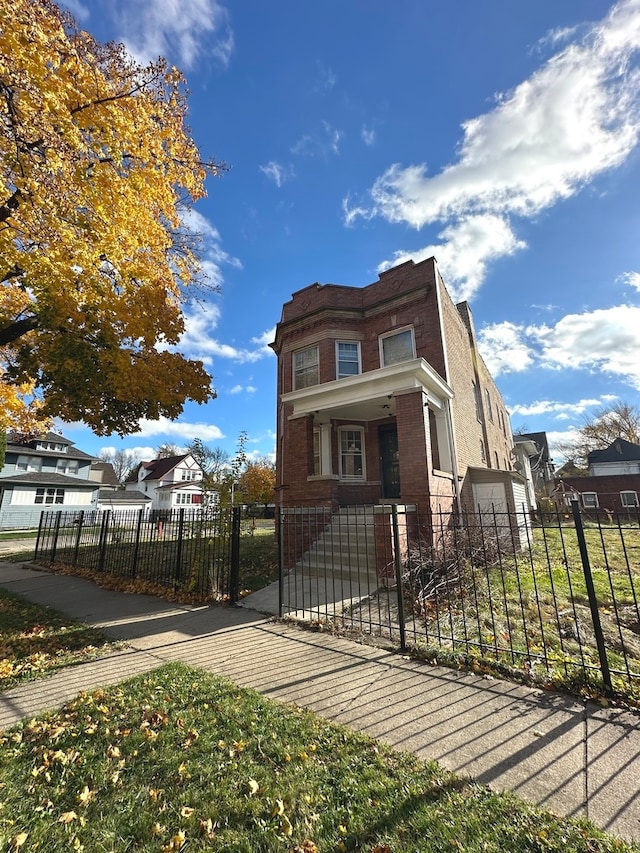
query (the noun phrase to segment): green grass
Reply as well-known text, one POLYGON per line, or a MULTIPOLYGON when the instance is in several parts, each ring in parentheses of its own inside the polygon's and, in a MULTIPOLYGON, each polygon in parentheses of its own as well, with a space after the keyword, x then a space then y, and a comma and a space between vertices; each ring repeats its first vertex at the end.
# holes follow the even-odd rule
MULTIPOLYGON (((418 620, 426 640, 419 639, 417 647, 441 646, 440 660, 454 651, 490 667, 492 662, 522 672, 535 681, 549 683, 594 698, 602 695, 603 685, 585 578, 577 537, 573 528, 534 528, 531 549, 515 554, 478 550, 475 566, 463 562, 459 582, 450 583, 436 600, 432 598, 418 608, 418 620)), ((620 700, 640 708, 640 633, 638 628, 640 593, 640 532, 637 528, 586 528, 585 536, 614 690, 620 700)), ((410 609, 416 599, 415 594, 409 601, 410 609)))
POLYGON ((605 835, 587 822, 561 819, 528 805, 508 793, 499 795, 406 754, 396 753, 369 738, 325 722, 308 712, 289 708, 212 675, 174 663, 115 687, 80 696, 57 713, 43 716, 0 735, 0 850, 57 852, 73 850, 99 853, 133 851, 215 851, 221 853, 340 853, 359 850, 368 853, 441 853, 445 851, 493 851, 624 852, 639 849, 605 835))
POLYGON ((31 603, 20 597, 0 588, 0 692, 20 683, 49 674, 63 667, 92 659, 118 646, 91 627, 74 621, 56 610, 31 603))

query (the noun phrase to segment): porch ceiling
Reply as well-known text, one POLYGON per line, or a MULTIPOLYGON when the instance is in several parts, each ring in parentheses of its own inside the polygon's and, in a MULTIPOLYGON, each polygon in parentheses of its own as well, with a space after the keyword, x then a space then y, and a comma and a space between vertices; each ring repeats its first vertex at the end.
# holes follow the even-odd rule
POLYGON ((351 377, 317 385, 282 395, 282 401, 293 406, 292 418, 313 415, 319 424, 334 418, 358 421, 382 419, 395 414, 395 394, 418 389, 425 391, 435 408, 441 408, 445 400, 453 398, 453 392, 448 385, 424 359, 416 359, 403 363, 370 371, 351 377))

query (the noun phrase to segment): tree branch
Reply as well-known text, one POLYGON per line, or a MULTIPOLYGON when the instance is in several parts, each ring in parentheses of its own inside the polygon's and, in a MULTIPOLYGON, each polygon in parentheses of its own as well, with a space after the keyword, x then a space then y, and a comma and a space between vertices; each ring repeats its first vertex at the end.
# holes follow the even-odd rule
POLYGON ((0 329, 0 346, 5 346, 12 343, 16 340, 29 332, 38 328, 39 322, 37 315, 31 315, 31 316, 18 320, 0 329))

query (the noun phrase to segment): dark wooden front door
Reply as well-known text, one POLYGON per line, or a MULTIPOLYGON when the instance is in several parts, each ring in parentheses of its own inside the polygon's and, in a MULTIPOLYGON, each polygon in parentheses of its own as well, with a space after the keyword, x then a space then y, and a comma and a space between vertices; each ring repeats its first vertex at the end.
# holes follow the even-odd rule
POLYGON ((398 442, 397 429, 395 425, 379 427, 379 441, 382 489, 382 497, 389 499, 400 497, 400 482, 398 452, 398 442))

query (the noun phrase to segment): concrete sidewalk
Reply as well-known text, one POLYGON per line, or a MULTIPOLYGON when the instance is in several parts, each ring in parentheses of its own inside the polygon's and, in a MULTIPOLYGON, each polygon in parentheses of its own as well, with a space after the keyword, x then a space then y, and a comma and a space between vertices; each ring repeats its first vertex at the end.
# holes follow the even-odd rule
POLYGON ((50 677, 0 694, 0 729, 62 703, 81 691, 110 684, 176 659, 231 678, 274 699, 306 707, 329 719, 352 727, 426 759, 435 758, 447 769, 472 777, 496 790, 510 789, 525 799, 564 815, 585 816, 604 829, 627 840, 640 841, 640 718, 625 711, 583 704, 562 695, 529 689, 507 682, 435 667, 379 649, 272 621, 247 608, 180 606, 154 597, 105 591, 91 582, 0 561, 0 586, 103 629, 110 636, 127 640, 130 647, 95 662, 72 666, 50 677))

